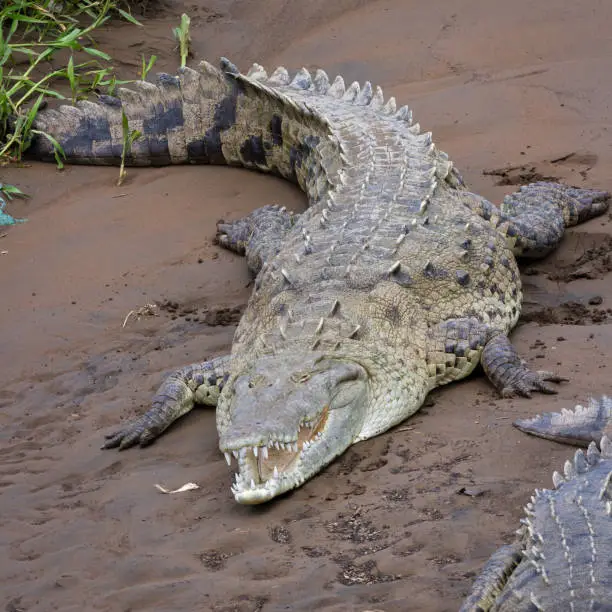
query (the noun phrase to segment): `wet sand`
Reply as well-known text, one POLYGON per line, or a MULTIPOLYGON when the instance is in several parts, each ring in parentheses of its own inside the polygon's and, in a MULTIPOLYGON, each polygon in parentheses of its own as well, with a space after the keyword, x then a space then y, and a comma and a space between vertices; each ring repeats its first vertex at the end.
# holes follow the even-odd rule
MULTIPOLYGON (((218 218, 234 219, 263 204, 278 203, 302 211, 305 198, 292 186, 270 177, 228 168, 188 167, 130 170, 126 185, 115 188, 117 169, 72 167, 60 173, 52 165, 36 165, 1 170, 4 181, 18 185, 33 198, 10 206, 10 213, 30 219, 0 237, 0 364, 0 546, 0 603, 7 611, 158 610, 264 611, 299 610, 456 610, 489 553, 511 539, 533 487, 545 487, 573 449, 527 436, 510 427, 513 419, 585 401, 590 394, 610 393, 612 330, 612 220, 609 214, 569 231, 559 251, 545 260, 528 266, 523 277, 526 293, 524 317, 512 340, 533 368, 556 370, 571 379, 552 397, 503 400, 480 375, 434 392, 427 407, 392 431, 356 446, 299 490, 261 508, 240 507, 230 495, 231 473, 218 449, 213 410, 196 410, 147 450, 99 451, 103 435, 122 421, 141 413, 166 373, 183 364, 228 352, 238 316, 250 293, 245 261, 211 244, 218 218), (191 480, 201 488, 177 495, 161 495, 155 482, 174 489, 191 480), (157 316, 131 317, 122 328, 127 313, 148 304, 158 304, 157 316), (482 494, 474 497, 458 493, 465 488, 482 494)), ((496 202, 523 183, 545 176, 578 185, 612 190, 612 83, 612 5, 597 1, 586 8, 568 1, 462 2, 460 14, 452 3, 275 0, 262 2, 172 3, 163 12, 146 18, 143 30, 116 24, 104 33, 101 43, 118 59, 123 75, 136 73, 141 53, 160 55, 159 69, 173 70, 178 62, 169 30, 183 10, 191 13, 194 60, 226 55, 245 70, 254 60, 266 66, 321 67, 350 81, 368 79, 413 108, 415 117, 454 161, 473 190, 496 202)))

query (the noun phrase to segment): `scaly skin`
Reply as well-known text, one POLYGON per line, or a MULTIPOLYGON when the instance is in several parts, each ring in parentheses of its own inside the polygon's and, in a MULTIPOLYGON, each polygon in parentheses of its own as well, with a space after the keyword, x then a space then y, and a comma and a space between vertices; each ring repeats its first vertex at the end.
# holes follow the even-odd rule
MULTIPOLYGON (((494 553, 475 582, 460 612, 530 612, 559 610, 577 612, 611 610, 612 572, 610 562, 612 547, 612 441, 605 435, 600 442, 601 453, 594 442, 590 443, 586 452, 577 451, 573 461, 566 461, 563 477, 556 471, 553 475, 554 490, 537 490, 525 509, 526 517, 514 543, 503 547, 494 553)), ((581 424, 575 426, 580 430, 581 424)))
MULTIPOLYGON (((446 155, 433 145, 430 133, 421 133, 407 106, 396 111, 395 99, 384 101, 381 89, 355 83, 346 89, 340 76, 331 85, 323 70, 312 76, 304 68, 291 79, 283 67, 270 76, 257 64, 244 76, 225 59, 221 71, 204 62, 198 72, 184 68, 176 78, 161 74, 156 85, 138 83, 115 98, 39 114, 35 127, 53 135, 73 163, 118 163, 121 150, 121 109, 144 137, 135 143, 127 162, 139 165, 200 162, 239 165, 280 175, 297 183, 306 193, 311 207, 299 217, 268 206, 239 221, 220 225, 218 238, 221 245, 244 254, 256 277, 250 302, 236 331, 231 356, 211 383, 203 374, 210 366, 202 363, 180 370, 162 386, 149 413, 112 436, 105 446, 124 448, 136 443, 146 444, 202 398, 217 396, 217 425, 222 452, 238 459, 238 476, 232 489, 237 501, 248 504, 264 502, 303 483, 355 442, 380 434, 417 411, 431 389, 469 375, 479 362, 502 395, 556 392, 550 383, 563 380, 550 372, 532 372, 523 364, 506 336, 519 318, 522 295, 516 256, 538 257, 555 248, 566 228, 607 210, 608 193, 541 182, 527 186, 507 198, 501 208, 468 191, 446 155)), ((51 158, 50 144, 41 138, 32 145, 34 157, 51 158)))
POLYGON ((563 443, 586 447, 592 442, 598 442, 604 435, 612 439, 612 398, 605 396, 598 399, 591 398, 586 406, 577 405, 573 410, 564 409, 559 413, 547 413, 528 419, 519 419, 513 423, 519 429, 527 433, 563 443))

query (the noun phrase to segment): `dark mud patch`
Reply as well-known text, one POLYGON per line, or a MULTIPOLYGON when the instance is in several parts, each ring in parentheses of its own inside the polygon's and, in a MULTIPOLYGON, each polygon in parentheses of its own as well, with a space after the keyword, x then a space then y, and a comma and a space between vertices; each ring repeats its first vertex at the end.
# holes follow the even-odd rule
POLYGON ((217 550, 210 550, 212 551, 207 551, 200 554, 199 558, 203 566, 210 571, 218 571, 224 569, 226 564, 226 561, 229 555, 224 553, 217 550))
MULTIPOLYGON (((523 308, 520 323, 526 323, 535 322, 544 325, 555 325, 559 324, 576 325, 581 325, 604 324, 612 320, 612 308, 603 308, 589 307, 582 303, 574 301, 569 301, 556 306, 545 307, 539 304, 533 303, 526 303, 523 308)), ((599 299, 591 298, 590 302, 596 304, 600 303, 601 297, 597 296, 599 299)))
POLYGON ((536 165, 530 164, 493 169, 482 170, 482 174, 486 176, 492 176, 496 178, 495 186, 518 186, 541 181, 558 182, 560 177, 544 174, 536 169, 536 165))
POLYGON ((290 544, 292 541, 292 536, 290 531, 286 527, 279 525, 275 526, 271 526, 269 529, 269 534, 271 539, 275 542, 281 544, 290 544))
POLYGON ((385 538, 388 534, 389 527, 385 525, 378 527, 370 520, 363 516, 363 512, 361 508, 357 507, 350 513, 342 513, 338 514, 335 520, 327 524, 326 528, 329 533, 339 539, 345 540, 361 544, 378 540, 385 538))
POLYGON ((218 307, 194 304, 180 304, 179 302, 165 299, 159 305, 159 310, 173 320, 181 318, 188 322, 200 322, 210 326, 232 326, 238 324, 246 305, 218 307))
POLYGON ((341 567, 341 571, 337 574, 337 581, 347 586, 356 585, 369 585, 373 584, 391 582, 402 577, 398 575, 383 574, 378 568, 375 560, 368 560, 360 564, 355 563, 351 560, 344 557, 338 557, 335 561, 341 567))
POLYGON ((608 273, 612 271, 612 236, 604 236, 603 242, 585 250, 583 254, 574 262, 561 268, 548 273, 547 275, 550 280, 556 280, 565 282, 569 282, 580 279, 601 279, 608 273))

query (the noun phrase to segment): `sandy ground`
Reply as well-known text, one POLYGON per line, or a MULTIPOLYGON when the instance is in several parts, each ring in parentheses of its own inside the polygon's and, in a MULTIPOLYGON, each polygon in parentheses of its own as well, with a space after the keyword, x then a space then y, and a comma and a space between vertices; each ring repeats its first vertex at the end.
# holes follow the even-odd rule
MULTIPOLYGON (((573 404, 610 390, 612 331, 612 222, 609 214, 570 231, 556 254, 526 270, 524 319, 512 338, 528 362, 538 369, 554 369, 571 378, 555 397, 501 400, 481 375, 435 392, 429 406, 395 430, 360 444, 296 492, 263 507, 240 507, 230 495, 231 474, 218 450, 213 410, 197 410, 150 448, 122 453, 98 450, 104 433, 142 411, 167 370, 228 351, 237 318, 247 299, 249 278, 243 260, 212 245, 216 219, 236 218, 261 205, 278 202, 301 211, 305 198, 291 186, 276 179, 233 169, 194 166, 131 171, 126 185, 115 188, 116 168, 69 168, 60 173, 50 165, 35 164, 25 169, 3 169, 3 179, 31 193, 32 199, 8 210, 30 220, 0 236, 0 386, 0 604, 6 611, 161 610, 263 611, 300 610, 456 610, 483 562, 495 548, 511 539, 532 488, 550 485, 552 471, 574 452, 570 448, 523 435, 510 426, 514 418, 573 404), (171 302, 155 316, 123 322, 130 309, 171 302), (199 490, 171 496, 159 494, 154 483, 175 487, 197 481, 199 490), (482 494, 473 498, 459 493, 462 487, 482 494)), ((468 0, 449 2, 335 0, 243 2, 173 3, 165 12, 145 18, 146 28, 114 26, 103 35, 104 48, 120 60, 123 74, 135 74, 142 53, 159 55, 161 68, 173 70, 177 63, 169 28, 183 9, 192 15, 194 61, 228 55, 245 70, 253 60, 268 66, 321 67, 350 81, 369 79, 414 108, 415 116, 456 162, 472 189, 497 202, 519 184, 541 176, 610 190, 612 156, 612 3, 600 2, 468 0)))

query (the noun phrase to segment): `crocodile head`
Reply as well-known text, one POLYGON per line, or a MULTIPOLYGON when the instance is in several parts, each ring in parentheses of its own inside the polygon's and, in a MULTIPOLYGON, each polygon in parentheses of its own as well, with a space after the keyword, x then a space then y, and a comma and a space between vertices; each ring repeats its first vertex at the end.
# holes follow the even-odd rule
POLYGON ((220 434, 220 446, 229 464, 234 457, 238 463, 238 471, 232 490, 236 500, 244 504, 259 504, 301 485, 343 452, 357 439, 365 417, 368 394, 368 377, 364 368, 355 362, 329 359, 311 352, 307 354, 297 352, 262 357, 251 362, 246 371, 234 373, 228 385, 229 391, 223 398, 217 408, 217 423, 220 434))

